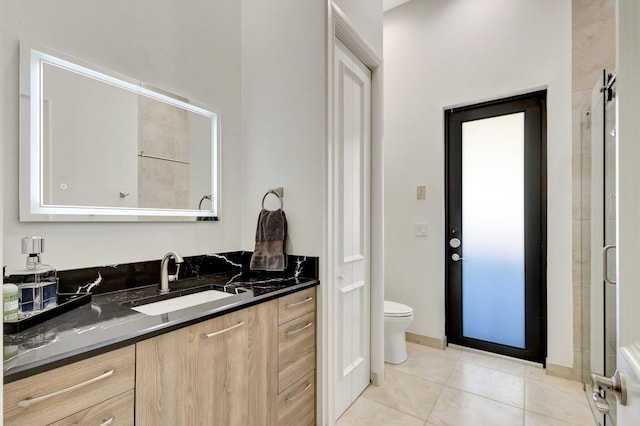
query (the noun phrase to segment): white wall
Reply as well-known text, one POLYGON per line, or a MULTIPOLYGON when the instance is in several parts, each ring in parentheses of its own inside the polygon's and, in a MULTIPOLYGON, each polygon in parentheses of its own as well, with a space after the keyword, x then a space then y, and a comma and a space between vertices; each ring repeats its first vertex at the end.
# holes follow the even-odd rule
MULTIPOLYGON (((243 203, 242 222, 242 249, 253 250, 256 222, 262 197, 267 190, 281 185, 284 189, 284 204, 289 226, 288 253, 320 256, 322 251, 325 179, 325 104, 326 68, 325 57, 326 5, 321 2, 303 2, 295 0, 282 0, 266 2, 258 0, 243 0, 242 5, 242 173, 245 183, 242 194, 243 203)), ((382 53, 382 1, 335 1, 367 43, 377 52, 382 53)), ((277 208, 275 198, 268 196, 266 208, 277 208)))
MULTIPOLYGON (((242 0, 242 169, 237 172, 246 180, 239 195, 243 200, 242 223, 242 249, 253 250, 257 217, 261 207, 260 202, 268 189, 282 186, 284 190, 284 209, 287 215, 289 236, 286 249, 288 253, 320 256, 322 251, 322 231, 324 214, 325 84, 325 11, 323 2, 317 1, 282 0, 265 2, 261 0, 242 0)), ((274 196, 269 196, 265 207, 275 209, 278 205, 274 196)))
POLYGON ((174 250, 184 255, 238 249, 240 241, 241 177, 238 172, 240 163, 240 3, 221 0, 198 2, 159 2, 151 0, 130 1, 118 0, 108 2, 93 0, 79 2, 70 0, 17 2, 0 0, 2 39, 2 117, 4 124, 1 135, 3 149, 4 213, 3 263, 14 269, 24 265, 24 257, 20 252, 20 238, 29 235, 43 235, 47 240, 44 261, 62 269, 160 258, 167 250, 174 250), (22 37, 143 81, 149 84, 208 105, 220 114, 221 122, 222 180, 220 222, 166 223, 18 223, 18 40, 22 37))
POLYGON ((533 2, 506 0, 483 2, 471 0, 414 0, 386 13, 384 19, 385 85, 385 298, 406 303, 414 307, 415 319, 408 331, 440 339, 445 334, 444 255, 444 108, 504 97, 546 87, 548 91, 547 143, 548 149, 548 249, 547 253, 548 321, 548 362, 571 367, 573 362, 572 337, 571 231, 571 87, 570 2, 547 0, 533 2), (429 223, 429 238, 414 237, 416 222, 429 223), (427 201, 415 200, 416 185, 427 184, 427 201))

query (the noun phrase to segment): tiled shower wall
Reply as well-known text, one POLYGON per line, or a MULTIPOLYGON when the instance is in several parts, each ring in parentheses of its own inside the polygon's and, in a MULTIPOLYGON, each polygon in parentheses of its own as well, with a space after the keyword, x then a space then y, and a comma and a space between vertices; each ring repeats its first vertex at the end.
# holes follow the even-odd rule
POLYGON ((138 162, 139 169, 138 178, 138 207, 150 208, 184 209, 193 208, 189 203, 189 190, 190 186, 189 165, 189 130, 188 111, 156 100, 145 96, 138 96, 138 126, 139 132, 138 143, 139 150, 147 154, 180 161, 180 162, 144 157, 139 157, 138 162))
POLYGON ((591 92, 597 80, 601 78, 603 68, 613 72, 615 68, 615 0, 572 0, 572 179, 572 209, 573 247, 572 260, 574 361, 572 371, 550 371, 556 374, 579 381, 590 368, 590 296, 591 254, 590 245, 591 211, 591 143, 589 121, 585 115, 590 106, 591 92))

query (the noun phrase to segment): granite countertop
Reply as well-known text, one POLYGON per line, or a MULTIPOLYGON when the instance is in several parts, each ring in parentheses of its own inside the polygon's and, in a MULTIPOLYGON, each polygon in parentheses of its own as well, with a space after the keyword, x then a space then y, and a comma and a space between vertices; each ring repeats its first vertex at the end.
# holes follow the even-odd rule
POLYGON ((4 384, 126 346, 142 340, 291 293, 320 284, 316 279, 299 277, 242 279, 240 274, 224 273, 178 281, 170 284, 173 293, 188 292, 195 288, 225 291, 234 296, 159 315, 151 316, 140 313, 127 306, 131 301, 144 300, 153 301, 157 294, 157 285, 142 287, 134 289, 94 295, 91 302, 19 333, 4 336, 4 384))

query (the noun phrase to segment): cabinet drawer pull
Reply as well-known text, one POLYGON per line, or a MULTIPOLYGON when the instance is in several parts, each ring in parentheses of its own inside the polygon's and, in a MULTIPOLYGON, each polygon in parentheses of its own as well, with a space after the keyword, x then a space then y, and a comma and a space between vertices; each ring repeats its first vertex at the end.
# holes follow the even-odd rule
POLYGON ((113 424, 115 421, 115 415, 114 415, 110 417, 109 418, 104 420, 100 425, 101 426, 107 426, 113 424))
POLYGON ((313 297, 309 297, 299 302, 286 305, 286 308, 289 309, 293 308, 297 306, 305 304, 313 300, 313 297))
POLYGON ((116 369, 112 369, 101 375, 83 382, 43 396, 25 399, 18 402, 18 407, 28 407, 32 405, 37 403, 62 394, 73 391, 88 385, 105 379, 116 373, 116 369))
POLYGON ((241 322, 235 325, 229 327, 225 329, 215 332, 207 334, 203 334, 202 337, 205 338, 210 338, 224 333, 234 329, 237 328, 244 326, 245 322, 241 320, 241 322))
POLYGON ((286 401, 288 402, 298 398, 299 397, 312 387, 312 384, 308 382, 304 388, 299 392, 294 395, 291 395, 286 397, 286 401))
POLYGON ((287 337, 288 336, 295 334, 304 330, 312 326, 313 324, 311 321, 303 326, 297 329, 288 331, 286 333, 287 337))

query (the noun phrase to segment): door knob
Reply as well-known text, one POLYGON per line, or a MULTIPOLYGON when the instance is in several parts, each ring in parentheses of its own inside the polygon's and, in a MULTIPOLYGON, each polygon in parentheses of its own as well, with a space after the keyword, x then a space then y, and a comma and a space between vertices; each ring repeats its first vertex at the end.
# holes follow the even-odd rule
POLYGON ((463 260, 463 259, 458 253, 454 253, 451 255, 451 259, 455 262, 457 262, 463 260))
POLYGON ((617 370, 611 378, 602 376, 594 373, 590 374, 593 398, 597 410, 604 414, 609 413, 610 409, 609 403, 605 398, 603 391, 610 392, 614 394, 621 405, 626 405, 627 401, 627 390, 625 381, 619 370, 617 370))
POLYGON ((456 248, 460 247, 461 243, 461 240, 457 238, 451 238, 449 242, 450 247, 455 248, 456 248))

